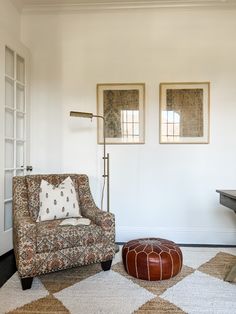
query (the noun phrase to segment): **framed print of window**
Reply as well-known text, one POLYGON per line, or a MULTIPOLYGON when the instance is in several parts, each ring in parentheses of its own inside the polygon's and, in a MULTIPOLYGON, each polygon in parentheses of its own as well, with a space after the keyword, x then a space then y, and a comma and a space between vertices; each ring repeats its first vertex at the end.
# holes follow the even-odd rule
MULTIPOLYGON (((132 84, 97 84, 97 111, 98 115, 104 116, 105 128, 105 136, 106 144, 144 144, 144 117, 145 95, 145 84, 140 83, 132 84)), ((103 125, 102 121, 98 121, 98 143, 103 144, 103 125)))
POLYGON ((209 116, 210 94, 210 82, 201 82, 197 83, 160 83, 160 143, 172 143, 176 144, 181 143, 190 143, 192 144, 197 143, 205 144, 209 143, 209 116))

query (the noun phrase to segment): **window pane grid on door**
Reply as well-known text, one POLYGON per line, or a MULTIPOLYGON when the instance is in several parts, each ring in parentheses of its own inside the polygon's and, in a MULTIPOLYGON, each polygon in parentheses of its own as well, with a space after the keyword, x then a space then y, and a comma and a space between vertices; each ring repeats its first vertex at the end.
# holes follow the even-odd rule
POLYGON ((17 140, 21 140, 24 141, 25 137, 25 122, 24 124, 25 120, 25 116, 24 114, 20 112, 16 112, 16 138, 17 140))
POLYGON ((12 179, 14 174, 14 170, 5 170, 4 187, 4 199, 6 200, 10 200, 12 197, 12 179))
POLYGON ((12 139, 14 138, 14 111, 12 109, 6 108, 5 109, 5 138, 12 139))
POLYGON ((16 86, 16 110, 20 112, 25 112, 25 86, 21 84, 17 83, 16 86))
POLYGON ((7 77, 5 77, 5 107, 13 109, 14 107, 14 80, 7 77))
POLYGON ((5 49, 5 74, 10 77, 13 78, 14 78, 15 74, 14 63, 14 51, 7 47, 5 49))
POLYGON ((23 83, 24 85, 25 81, 25 62, 23 58, 21 56, 17 55, 16 60, 16 71, 17 75, 16 77, 17 81, 23 83))
POLYGON ((11 200, 12 198, 12 179, 14 174, 14 170, 7 170, 5 171, 4 186, 4 197, 5 201, 7 200, 11 200))
POLYGON ((5 167, 4 176, 4 230, 6 231, 12 228, 12 178, 16 175, 25 175, 25 163, 26 133, 25 134, 26 123, 25 88, 25 62, 23 58, 7 47, 5 47, 5 162, 4 169, 5 167))
POLYGON ((12 201, 4 201, 4 231, 8 230, 12 228, 12 201))
POLYGON ((20 169, 22 168, 18 169, 16 167, 16 176, 23 176, 24 174, 24 170, 20 169))
POLYGON ((14 140, 9 139, 5 139, 5 169, 7 168, 14 169, 15 164, 14 161, 14 140))
POLYGON ((16 168, 24 168, 24 142, 22 141, 16 141, 16 168))

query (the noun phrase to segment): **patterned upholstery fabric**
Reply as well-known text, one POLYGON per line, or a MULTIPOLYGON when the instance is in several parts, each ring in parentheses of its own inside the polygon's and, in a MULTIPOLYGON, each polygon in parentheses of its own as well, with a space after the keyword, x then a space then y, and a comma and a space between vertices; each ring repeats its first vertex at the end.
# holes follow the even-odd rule
POLYGON ((87 175, 65 174, 62 175, 35 175, 13 178, 13 207, 14 249, 19 276, 23 278, 28 277, 33 277, 41 274, 86 264, 111 260, 115 254, 115 219, 113 214, 104 212, 97 208, 91 194, 87 175), (60 220, 48 221, 36 223, 39 207, 39 189, 41 180, 43 179, 54 185, 58 185, 69 175, 73 181, 79 198, 79 203, 82 215, 91 220, 90 226, 59 226, 60 220))
POLYGON ((99 226, 93 223, 88 226, 79 225, 77 226, 69 226, 71 225, 60 226, 59 223, 63 220, 54 220, 52 221, 48 221, 37 223, 37 232, 36 243, 37 241, 36 251, 37 253, 50 251, 54 251, 62 249, 69 248, 82 245, 83 246, 95 244, 103 241, 103 229, 99 226))

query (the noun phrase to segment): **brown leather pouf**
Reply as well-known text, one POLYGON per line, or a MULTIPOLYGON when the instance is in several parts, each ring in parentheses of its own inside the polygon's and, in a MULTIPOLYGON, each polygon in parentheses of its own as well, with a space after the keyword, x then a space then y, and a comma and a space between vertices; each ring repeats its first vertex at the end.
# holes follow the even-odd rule
POLYGON ((182 253, 178 245, 171 241, 159 238, 141 238, 143 239, 138 239, 127 242, 123 247, 122 252, 122 257, 125 269, 129 275, 141 279, 150 281, 168 279, 178 274, 182 267, 182 253))

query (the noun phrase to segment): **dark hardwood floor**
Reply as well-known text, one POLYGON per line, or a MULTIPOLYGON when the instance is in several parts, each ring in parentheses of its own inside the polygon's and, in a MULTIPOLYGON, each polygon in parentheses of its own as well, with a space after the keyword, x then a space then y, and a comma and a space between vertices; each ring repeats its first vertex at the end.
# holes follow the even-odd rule
POLYGON ((16 270, 15 259, 13 250, 12 250, 0 257, 0 287, 14 274, 16 270))

